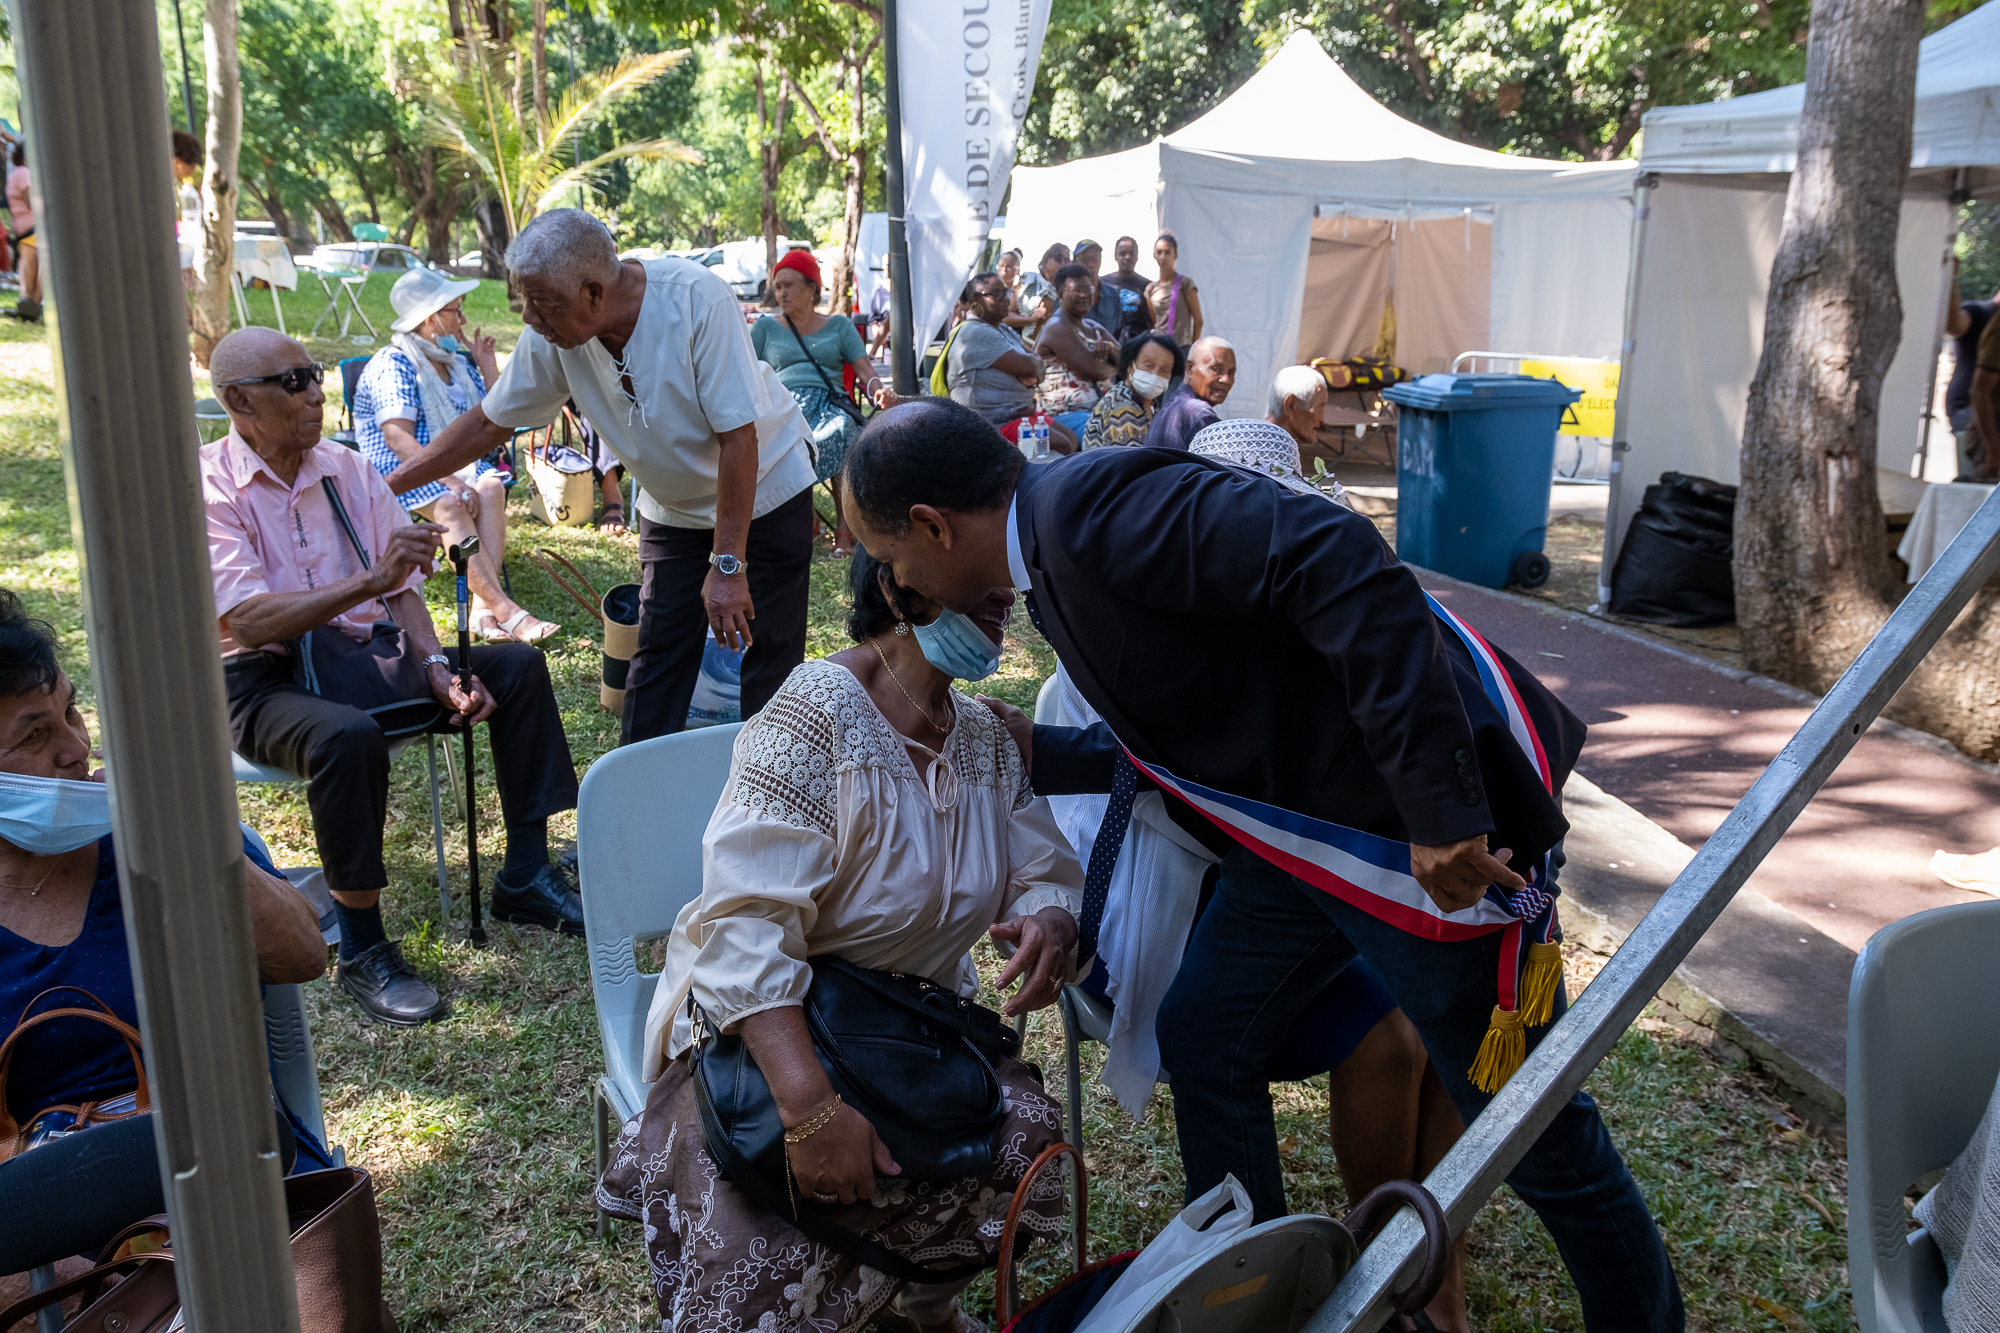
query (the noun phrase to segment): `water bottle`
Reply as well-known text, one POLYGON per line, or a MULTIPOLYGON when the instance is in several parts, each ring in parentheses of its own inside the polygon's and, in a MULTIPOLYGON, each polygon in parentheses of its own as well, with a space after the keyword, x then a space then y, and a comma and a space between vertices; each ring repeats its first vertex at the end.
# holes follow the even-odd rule
POLYGON ((1037 434, 1035 417, 1025 416, 1017 423, 1017 446, 1025 459, 1031 462, 1035 460, 1037 434))
POLYGON ((1049 417, 1045 414, 1037 414, 1035 426, 1036 443, 1034 461, 1040 463, 1046 463, 1051 458, 1049 417))

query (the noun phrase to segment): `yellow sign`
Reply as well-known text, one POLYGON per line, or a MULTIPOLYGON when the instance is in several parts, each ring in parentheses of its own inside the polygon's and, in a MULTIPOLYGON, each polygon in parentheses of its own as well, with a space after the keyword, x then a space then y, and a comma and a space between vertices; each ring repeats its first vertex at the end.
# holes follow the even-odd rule
POLYGON ((1581 390, 1584 396, 1566 411, 1558 433, 1577 436, 1610 438, 1613 434, 1615 408, 1619 379, 1618 361, 1578 358, 1552 358, 1541 360, 1522 360, 1519 373, 1540 378, 1553 378, 1573 389, 1581 390))

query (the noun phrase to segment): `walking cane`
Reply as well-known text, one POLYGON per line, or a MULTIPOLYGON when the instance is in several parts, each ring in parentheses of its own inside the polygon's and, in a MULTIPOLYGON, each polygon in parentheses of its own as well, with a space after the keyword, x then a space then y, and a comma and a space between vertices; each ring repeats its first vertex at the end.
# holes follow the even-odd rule
MULTIPOLYGON (((475 946, 485 946, 487 939, 481 916, 474 782, 474 744, 473 727, 468 719, 464 727, 464 760, 470 915, 469 940, 475 946)), ((449 547, 448 554, 455 568, 457 626, 459 653, 459 688, 466 692, 471 677, 470 664, 468 560, 479 550, 479 538, 474 534, 449 547)))

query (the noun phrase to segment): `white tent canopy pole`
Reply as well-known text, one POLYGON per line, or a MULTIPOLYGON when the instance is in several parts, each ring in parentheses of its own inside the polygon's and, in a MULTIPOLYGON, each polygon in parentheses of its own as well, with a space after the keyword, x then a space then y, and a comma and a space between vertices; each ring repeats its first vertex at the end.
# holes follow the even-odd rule
POLYGON ((13 0, 14 33, 53 330, 60 428, 82 570, 91 664, 111 791, 116 852, 179 1289, 188 1328, 204 1333, 289 1333, 299 1327, 231 767, 200 486, 160 48, 151 0, 13 0))

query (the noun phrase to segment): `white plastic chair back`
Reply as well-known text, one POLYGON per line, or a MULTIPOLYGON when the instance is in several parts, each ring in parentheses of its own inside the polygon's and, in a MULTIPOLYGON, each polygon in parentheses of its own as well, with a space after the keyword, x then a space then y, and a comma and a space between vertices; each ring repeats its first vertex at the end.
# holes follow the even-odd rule
MULTIPOLYGON (((338 1164, 344 1164, 344 1152, 328 1141, 315 1057, 302 988, 299 984, 265 984, 262 989, 266 1038, 272 1063, 273 1085, 280 1097, 338 1164)), ((247 840, 269 860, 272 854, 260 834, 246 824, 242 827, 247 840)), ((243 766, 258 767, 234 754, 240 781, 260 780, 240 776, 243 766)))
POLYGON ((593 990, 606 1062, 606 1081, 618 1096, 620 1118, 629 1118, 643 1107, 648 1087, 642 1080, 642 1037, 659 974, 639 971, 635 950, 639 942, 668 934, 679 911, 702 891, 702 838, 726 779, 739 723, 674 734, 616 749, 593 763, 581 784, 577 818, 580 885, 593 990))
POLYGON ((1850 987, 1846 1095, 1849 1163, 1848 1246, 1854 1315, 1863 1333, 1943 1333, 1944 1261, 1928 1233, 1907 1231, 1904 1193, 1920 1177, 1947 1165, 1964 1149, 1988 1106, 2000 1064, 2000 902, 1981 902, 1929 910, 1886 926, 1867 943, 1857 961, 1850 987))

